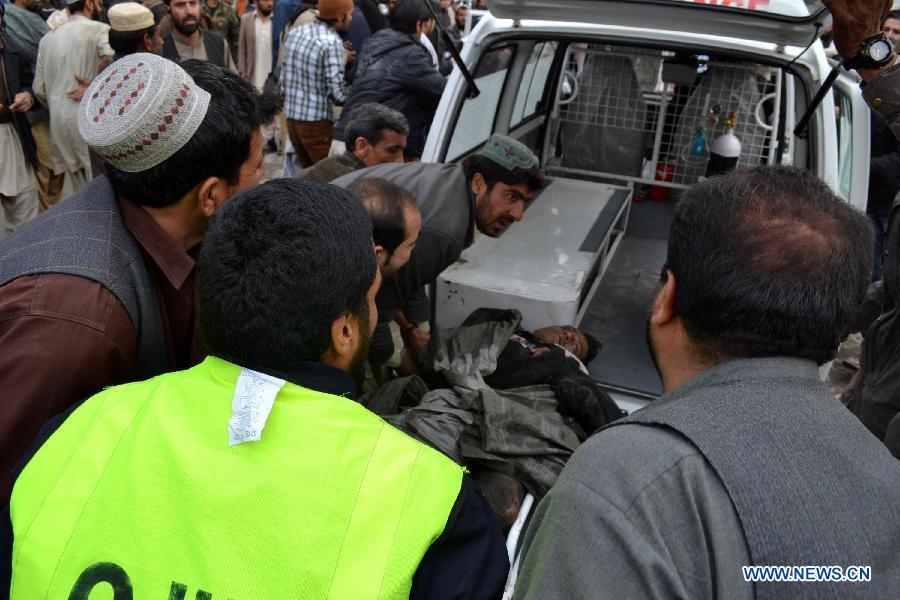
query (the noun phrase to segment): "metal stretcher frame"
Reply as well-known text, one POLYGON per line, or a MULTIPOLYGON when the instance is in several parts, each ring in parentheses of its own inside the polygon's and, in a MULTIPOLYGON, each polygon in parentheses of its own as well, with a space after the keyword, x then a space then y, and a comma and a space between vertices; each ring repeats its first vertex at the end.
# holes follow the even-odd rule
POLYGON ((532 511, 535 499, 533 495, 529 493, 525 497, 516 519, 510 529, 507 539, 507 549, 509 561, 511 566, 507 581, 502 598, 505 600, 511 600, 514 593, 518 575, 519 561, 521 550, 521 536, 525 529, 525 525, 532 511))

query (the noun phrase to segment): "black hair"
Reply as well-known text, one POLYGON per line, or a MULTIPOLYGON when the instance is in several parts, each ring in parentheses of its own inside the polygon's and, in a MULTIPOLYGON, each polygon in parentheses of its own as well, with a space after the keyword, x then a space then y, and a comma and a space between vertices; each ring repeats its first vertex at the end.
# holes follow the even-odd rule
POLYGON ((470 181, 475 174, 480 173, 484 179, 489 191, 499 182, 511 185, 523 183, 527 185, 530 190, 535 191, 542 189, 546 183, 542 171, 539 167, 528 169, 516 167, 511 170, 480 154, 472 154, 463 161, 463 167, 466 178, 470 181))
POLYGON ((584 360, 584 364, 590 363, 597 355, 602 348, 601 342, 595 337, 582 330, 580 330, 587 342, 587 346, 586 355, 584 360))
POLYGON ((415 200, 407 190, 383 179, 366 177, 355 180, 347 189, 361 200, 369 213, 372 223, 372 236, 375 244, 381 246, 390 253, 394 252, 399 245, 405 240, 407 234, 406 227, 405 210, 409 208, 417 208, 415 200))
POLYGON ((221 206, 211 219, 199 254, 197 287, 198 315, 205 346, 209 353, 240 365, 271 365, 291 361, 319 361, 331 345, 331 325, 340 316, 349 314, 359 317, 362 328, 368 325, 367 295, 376 277, 376 262, 372 244, 371 221, 361 202, 347 191, 332 185, 287 179, 277 179, 241 192, 221 206))
POLYGON ((404 114, 378 103, 371 102, 362 104, 352 110, 345 128, 344 140, 348 150, 352 152, 357 138, 362 137, 373 145, 377 144, 383 137, 384 130, 390 130, 407 136, 409 132, 408 122, 404 114))
POLYGON ((83 12, 86 8, 86 0, 79 0, 76 2, 70 2, 66 4, 66 7, 71 15, 79 12, 83 12))
POLYGON ((891 10, 885 18, 884 21, 888 20, 886 19, 891 19, 900 20, 900 10, 891 10))
POLYGON ((398 0, 390 14, 390 27, 399 32, 412 35, 416 33, 417 22, 426 21, 434 18, 426 4, 429 0, 398 0))
POLYGON ((666 280, 668 268, 676 279, 675 308, 693 342, 704 357, 717 362, 728 358, 784 355, 811 359, 821 364, 832 359, 843 333, 866 294, 872 264, 873 230, 865 216, 835 196, 825 184, 809 171, 791 167, 772 166, 742 170, 697 183, 683 194, 675 210, 662 279, 666 280))
POLYGON ((118 55, 127 55, 136 53, 140 44, 143 40, 145 35, 150 35, 152 38, 157 25, 152 26, 138 31, 120 31, 113 29, 109 29, 108 34, 109 45, 118 55))
POLYGON ((252 133, 273 118, 278 109, 276 98, 269 94, 261 94, 248 82, 231 72, 206 61, 189 60, 179 63, 199 87, 209 92, 211 96, 206 114, 198 129, 182 148, 161 163, 149 169, 135 173, 122 171, 106 162, 107 175, 116 193, 142 205, 159 208, 174 204, 198 184, 210 177, 218 177, 235 186, 240 178, 240 167, 249 157, 252 133))

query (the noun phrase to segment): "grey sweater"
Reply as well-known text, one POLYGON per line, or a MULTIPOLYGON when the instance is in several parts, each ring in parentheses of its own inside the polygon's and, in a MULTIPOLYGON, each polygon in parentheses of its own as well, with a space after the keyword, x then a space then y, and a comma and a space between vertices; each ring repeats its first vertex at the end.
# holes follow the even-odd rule
POLYGON ((518 597, 705 598, 887 598, 900 589, 900 465, 867 430, 826 391, 812 361, 784 357, 729 361, 708 369, 647 407, 600 432, 578 450, 539 509, 527 537, 518 597), (873 579, 868 583, 772 583, 744 584, 742 565, 771 566, 871 566, 873 579))
POLYGON ((753 584, 744 583, 739 566, 751 564, 748 549, 737 513, 720 479, 696 447, 674 431, 628 424, 606 430, 588 440, 571 458, 557 483, 540 504, 527 531, 515 598, 528 600, 605 598, 626 600, 655 598, 752 600, 753 584))

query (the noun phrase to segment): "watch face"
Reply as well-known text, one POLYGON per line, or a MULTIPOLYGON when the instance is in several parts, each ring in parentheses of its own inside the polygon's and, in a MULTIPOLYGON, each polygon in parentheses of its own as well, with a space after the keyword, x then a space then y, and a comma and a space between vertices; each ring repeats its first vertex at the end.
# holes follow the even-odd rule
POLYGON ((891 46, 886 40, 877 40, 869 47, 869 54, 872 60, 880 62, 888 58, 892 50, 891 46))

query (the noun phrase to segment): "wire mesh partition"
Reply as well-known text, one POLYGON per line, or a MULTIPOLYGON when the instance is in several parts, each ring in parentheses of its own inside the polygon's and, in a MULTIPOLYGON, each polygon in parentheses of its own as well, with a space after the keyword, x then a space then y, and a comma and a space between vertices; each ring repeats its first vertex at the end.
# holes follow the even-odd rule
POLYGON ((726 131, 729 119, 734 118, 734 134, 742 146, 737 166, 750 166, 775 162, 782 79, 782 70, 754 63, 681 56, 668 51, 604 45, 574 44, 567 50, 566 68, 558 90, 552 132, 555 158, 551 162, 552 168, 564 172, 605 175, 621 179, 651 183, 657 180, 670 187, 686 187, 705 174, 710 157, 710 148, 726 131))

